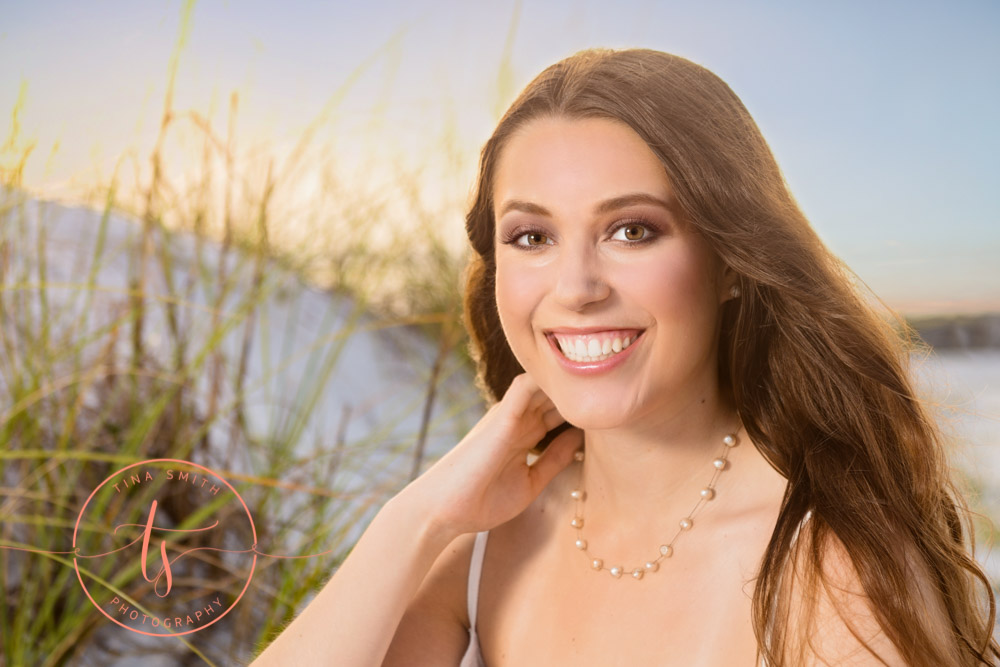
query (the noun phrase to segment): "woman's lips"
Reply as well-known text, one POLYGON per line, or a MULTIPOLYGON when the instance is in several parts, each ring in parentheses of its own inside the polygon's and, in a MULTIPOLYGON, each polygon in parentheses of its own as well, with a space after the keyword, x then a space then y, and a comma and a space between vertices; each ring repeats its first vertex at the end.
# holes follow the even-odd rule
POLYGON ((563 330, 550 331, 546 336, 560 364, 569 371, 579 374, 589 375, 605 372, 623 363, 630 354, 645 331, 638 329, 623 329, 621 330, 605 330, 580 333, 563 330))

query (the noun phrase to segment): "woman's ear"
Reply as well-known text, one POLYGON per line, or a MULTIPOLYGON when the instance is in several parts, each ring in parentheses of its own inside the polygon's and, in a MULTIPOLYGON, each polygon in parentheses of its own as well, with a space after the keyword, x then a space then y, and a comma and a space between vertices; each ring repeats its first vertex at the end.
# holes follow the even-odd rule
POLYGON ((720 304, 733 299, 737 299, 741 297, 740 276, 730 266, 725 265, 722 270, 722 277, 719 283, 720 287, 719 302, 720 304))

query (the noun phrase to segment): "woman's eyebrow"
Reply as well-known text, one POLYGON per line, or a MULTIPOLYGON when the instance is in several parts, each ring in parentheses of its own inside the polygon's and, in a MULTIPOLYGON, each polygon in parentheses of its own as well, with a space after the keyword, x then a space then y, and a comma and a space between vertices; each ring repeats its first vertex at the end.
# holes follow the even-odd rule
MULTIPOLYGON (((649 204, 658 206, 668 211, 672 210, 669 203, 665 200, 645 192, 636 192, 614 197, 603 201, 595 207, 595 214, 605 214, 631 205, 642 204, 649 204)), ((509 212, 515 210, 540 216, 551 217, 551 212, 541 205, 526 201, 514 199, 506 201, 499 210, 497 217, 502 217, 509 212)))
POLYGON ((601 214, 610 212, 633 205, 640 204, 649 204, 658 206, 668 211, 671 210, 670 204, 665 200, 645 192, 638 192, 624 195, 605 200, 595 207, 595 212, 601 214))
POLYGON ((502 217, 509 212, 515 210, 523 212, 542 216, 551 217, 551 213, 543 206, 526 201, 520 200, 507 200, 500 209, 497 214, 498 218, 502 217))

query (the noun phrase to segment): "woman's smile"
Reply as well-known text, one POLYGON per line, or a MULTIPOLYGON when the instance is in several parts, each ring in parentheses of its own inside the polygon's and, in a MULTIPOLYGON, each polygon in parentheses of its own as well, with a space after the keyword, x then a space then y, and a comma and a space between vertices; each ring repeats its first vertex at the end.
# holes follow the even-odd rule
POLYGON ((563 329, 558 329, 545 333, 555 356, 564 367, 571 372, 587 375, 609 371, 625 361, 638 344, 643 331, 639 329, 599 329, 594 331, 563 329))

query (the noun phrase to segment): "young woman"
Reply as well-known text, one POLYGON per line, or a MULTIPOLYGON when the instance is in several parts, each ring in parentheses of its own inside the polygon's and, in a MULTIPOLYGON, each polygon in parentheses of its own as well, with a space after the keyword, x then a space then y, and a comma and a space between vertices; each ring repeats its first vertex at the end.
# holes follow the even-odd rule
POLYGON ((994 601, 987 579, 968 551, 971 530, 963 504, 951 485, 938 433, 911 386, 905 366, 908 351, 897 333, 856 292, 849 273, 823 246, 794 202, 764 139, 738 98, 717 76, 682 58, 648 50, 584 51, 547 69, 514 102, 483 150, 477 191, 466 225, 474 252, 467 281, 467 317, 485 391, 496 402, 466 438, 384 507, 329 584, 258 660, 259 664, 420 665, 994 665, 1000 651, 992 638, 994 601))

